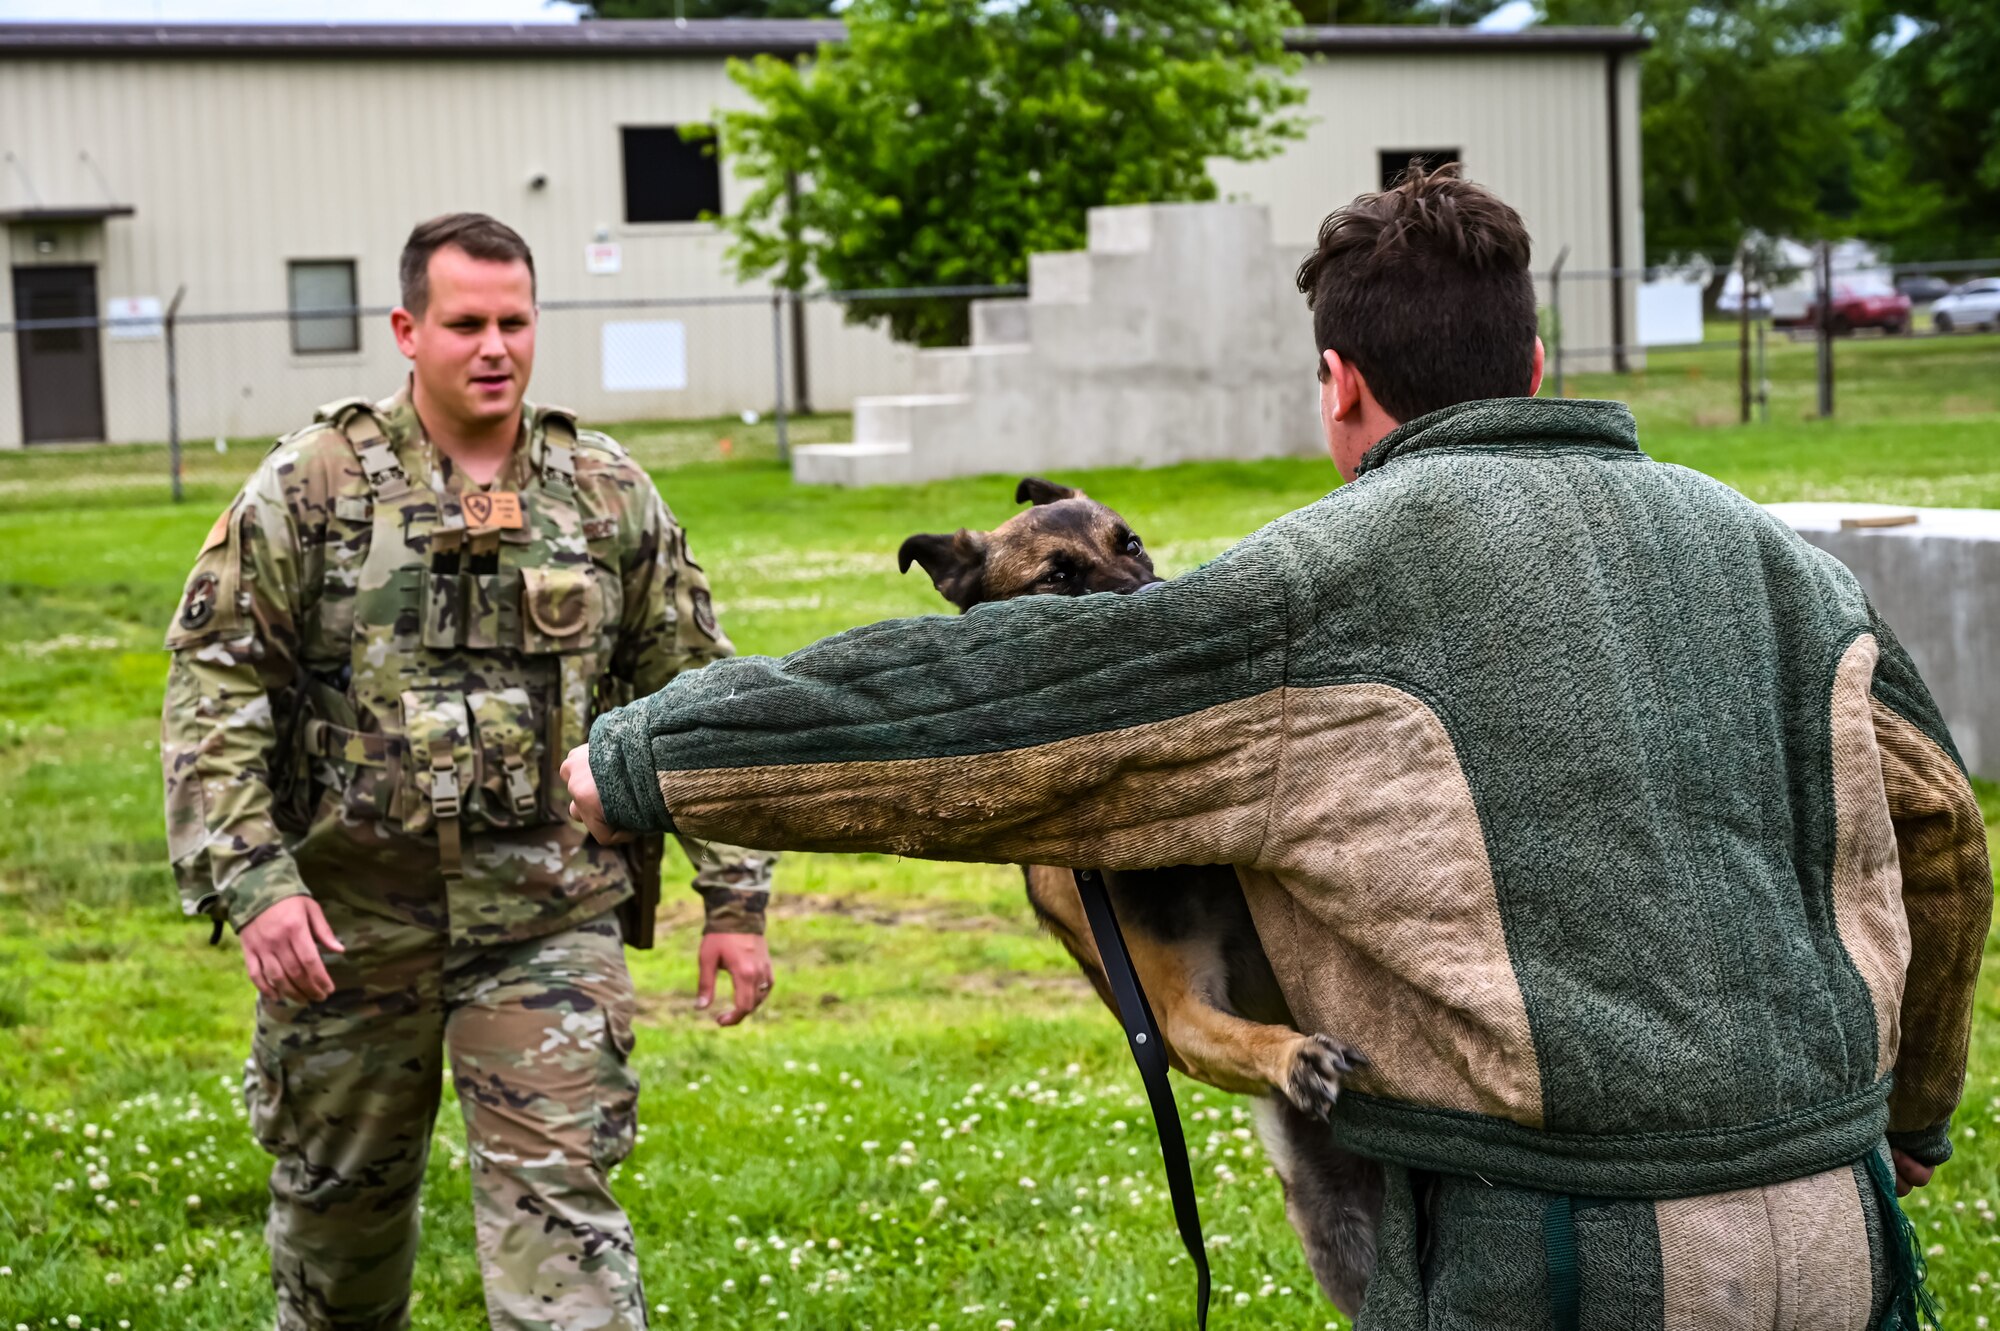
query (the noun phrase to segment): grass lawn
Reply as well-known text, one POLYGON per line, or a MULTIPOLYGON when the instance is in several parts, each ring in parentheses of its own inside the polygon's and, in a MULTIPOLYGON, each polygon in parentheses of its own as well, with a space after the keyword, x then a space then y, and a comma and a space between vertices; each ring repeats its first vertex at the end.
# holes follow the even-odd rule
MULTIPOLYGON (((783 863, 771 935, 780 981, 765 1011, 744 1029, 721 1032, 692 1011, 692 930, 670 928, 659 951, 632 956, 648 1017, 636 1061, 646 1083, 640 1144, 617 1180, 637 1227, 656 1325, 725 1328, 1141 1328, 1182 1319, 1193 1281, 1172 1231, 1152 1130, 1118 1032, 1056 946, 1032 927, 1014 871, 867 857, 796 857, 783 863)), ((261 1234, 265 1159, 249 1140, 237 1091, 254 1000, 235 950, 178 918, 164 857, 156 750, 162 632, 199 539, 258 450, 190 454, 192 503, 158 503, 158 449, 0 457, 0 1326, 235 1328, 269 1324, 261 1234)), ((1570 392, 1628 397, 1654 454, 1712 472, 1761 500, 1843 497, 2000 508, 2000 337, 1843 343, 1841 418, 1810 421, 1811 349, 1774 344, 1772 423, 1743 429, 1711 423, 1735 401, 1727 349, 1658 354, 1645 375, 1570 379, 1570 392)), ((942 607, 921 575, 897 576, 892 552, 911 531, 990 525, 1011 511, 1012 476, 857 492, 795 489, 774 462, 770 426, 727 423, 638 424, 619 431, 654 468, 714 581, 725 622, 744 651, 778 652, 849 625, 942 607)), ((1305 1271, 1239 1099, 1180 1084, 1218 1286, 1217 1327, 1321 1328, 1338 1322, 1305 1271)), ((2000 1256, 2000 969, 1988 968, 1957 1158, 1912 1211, 1932 1252, 1933 1285, 1956 1326, 1993 1311, 2000 1256)), ((1167 572, 1183 571, 1334 484, 1326 462, 1288 461, 1075 475, 1134 522, 1167 572)), ((427 1181, 428 1239, 418 1273, 417 1325, 463 1328, 481 1316, 461 1130, 448 1103, 427 1181)), ((797 422, 793 438, 843 438, 844 417, 797 422)), ((1991 829, 2000 823, 2000 792, 1982 785, 1991 829)), ((693 925, 691 894, 672 918, 693 925)))

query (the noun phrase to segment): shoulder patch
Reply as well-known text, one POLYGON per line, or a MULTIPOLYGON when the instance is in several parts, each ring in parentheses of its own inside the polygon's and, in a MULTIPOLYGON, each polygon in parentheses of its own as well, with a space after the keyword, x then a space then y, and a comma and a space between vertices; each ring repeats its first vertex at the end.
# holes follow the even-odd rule
POLYGON ((370 399, 358 396, 353 396, 334 400, 322 405, 315 410, 315 422, 337 424, 341 419, 355 410, 372 410, 374 405, 370 399))
POLYGON ((609 436, 597 430, 580 429, 576 432, 580 449, 591 452, 600 453, 619 459, 629 458, 630 454, 625 448, 609 436))

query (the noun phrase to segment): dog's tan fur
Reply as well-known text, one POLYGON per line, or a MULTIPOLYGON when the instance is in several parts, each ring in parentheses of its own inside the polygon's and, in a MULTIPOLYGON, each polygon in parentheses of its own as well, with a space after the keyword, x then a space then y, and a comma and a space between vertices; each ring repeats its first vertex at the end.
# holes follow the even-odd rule
MULTIPOLYGON (((1126 942, 1174 1068, 1221 1090, 1262 1097, 1255 1120, 1286 1192, 1288 1217, 1300 1235, 1317 1278, 1335 1305, 1351 1315, 1357 1311, 1374 1260, 1374 1228, 1382 1194, 1379 1169, 1336 1148, 1323 1124, 1338 1094, 1341 1074, 1366 1059, 1333 1039, 1296 1031, 1231 868, 1187 865, 1180 868, 1104 875, 1126 942)), ((1031 477, 1020 482, 1015 499, 1034 504, 991 531, 914 535, 899 548, 899 567, 920 564, 946 599, 961 609, 1025 595, 1141 592, 1159 582, 1140 540, 1119 514, 1078 491, 1031 477)), ((1039 918, 1076 960, 1108 1008, 1117 1010, 1069 868, 1026 866, 1027 894, 1039 918)))

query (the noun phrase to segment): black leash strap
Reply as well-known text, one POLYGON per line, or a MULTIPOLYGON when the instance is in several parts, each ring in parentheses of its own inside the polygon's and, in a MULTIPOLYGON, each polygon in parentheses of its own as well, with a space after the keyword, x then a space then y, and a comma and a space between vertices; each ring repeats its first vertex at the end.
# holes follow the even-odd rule
POLYGON ((1156 1127, 1177 1227, 1198 1276, 1197 1327, 1205 1331, 1211 1283, 1188 1152, 1169 1078, 1169 1062, 1159 1030, 1135 972, 1100 871, 1079 869, 1073 871, 1083 907, 1149 1100, 1156 1127))

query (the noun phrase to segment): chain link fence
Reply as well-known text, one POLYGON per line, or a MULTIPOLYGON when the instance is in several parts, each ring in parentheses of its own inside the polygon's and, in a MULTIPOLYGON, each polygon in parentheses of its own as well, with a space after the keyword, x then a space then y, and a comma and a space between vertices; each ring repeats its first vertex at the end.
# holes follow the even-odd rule
MULTIPOLYGON (((160 309, 0 323, 0 355, 20 368, 0 381, 0 509, 226 499, 275 439, 307 423, 317 405, 352 396, 384 397, 403 383, 409 369, 393 338, 386 305, 227 313, 192 312, 180 295, 160 309)), ((586 425, 610 432, 649 468, 748 460, 783 461, 794 444, 846 439, 850 406, 857 397, 908 391, 914 349, 848 317, 928 308, 963 322, 973 300, 1022 296, 1022 287, 965 287, 793 293, 777 291, 615 300, 545 302, 541 308, 529 397, 575 410, 586 425)))
POLYGON ((1954 368, 1983 368, 1995 390, 1983 397, 1928 401, 1945 412, 2000 411, 2000 321, 2000 259, 1886 263, 1837 261, 1824 245, 1807 262, 1784 266, 1751 262, 1705 273, 1665 267, 1612 270, 1569 270, 1561 260, 1536 278, 1542 336, 1547 349, 1545 391, 1553 394, 1624 397, 1640 386, 1678 377, 1688 382, 1673 420, 1702 427, 1807 417, 1868 419, 1924 406, 1926 378, 1961 380, 1954 368), (1594 307, 1611 312, 1591 322, 1625 333, 1607 342, 1569 336, 1570 315, 1594 307))
MULTIPOLYGON (((1645 398, 1653 419, 1702 427, 1837 414, 1850 420, 1909 413, 1916 404, 1946 412, 2000 412, 2000 260, 1856 267, 1822 256, 1815 266, 1722 283, 1719 309, 1713 280, 1662 269, 1576 270, 1559 261, 1536 277, 1549 394, 1645 398), (1569 327, 1622 330, 1610 340, 1569 336, 1569 327), (1894 282, 1917 287, 1917 299, 1899 297, 1894 282), (1933 395, 1930 380, 1956 386, 1933 395)), ((276 437, 305 423, 316 405, 355 394, 382 396, 403 382, 408 366, 393 343, 385 306, 218 314, 194 311, 182 295, 160 308, 0 324, 0 352, 19 372, 0 376, 0 510, 227 499, 276 437)), ((574 409, 588 425, 608 430, 650 468, 737 461, 782 462, 793 445, 850 438, 847 413, 858 396, 911 392, 915 350, 848 318, 857 310, 884 317, 925 307, 931 323, 966 325, 973 301, 1025 295, 1024 287, 968 287, 871 291, 749 292, 609 301, 552 301, 543 306, 530 397, 574 409)))

